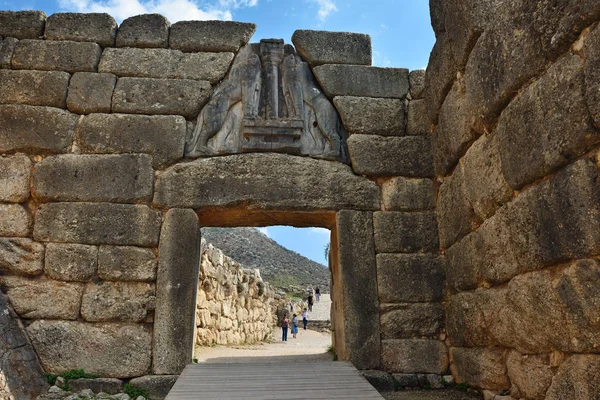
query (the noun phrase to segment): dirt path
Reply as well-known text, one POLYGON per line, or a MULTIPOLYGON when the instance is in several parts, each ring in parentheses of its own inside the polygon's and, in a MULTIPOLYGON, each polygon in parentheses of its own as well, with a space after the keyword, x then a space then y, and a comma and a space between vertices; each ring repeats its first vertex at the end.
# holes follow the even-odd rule
POLYGON ((330 316, 331 304, 330 294, 322 294, 319 302, 315 302, 313 306, 313 311, 309 313, 309 320, 318 321, 326 321, 330 320, 330 316))

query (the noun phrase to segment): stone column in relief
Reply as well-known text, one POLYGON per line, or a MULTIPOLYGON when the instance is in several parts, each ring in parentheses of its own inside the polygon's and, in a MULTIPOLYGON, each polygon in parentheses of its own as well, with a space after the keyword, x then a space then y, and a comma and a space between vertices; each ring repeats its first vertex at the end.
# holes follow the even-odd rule
POLYGON ((267 119, 276 119, 280 118, 279 111, 279 66, 283 60, 284 56, 284 43, 282 39, 269 39, 260 41, 260 50, 263 69, 266 79, 266 115, 267 119))
POLYGON ((172 209, 167 212, 160 236, 155 318, 154 319, 153 370, 154 374, 180 374, 187 363, 192 363, 195 335, 195 324, 197 285, 199 274, 200 248, 200 227, 198 217, 192 209, 172 209))
POLYGON ((347 211, 341 211, 336 214, 338 258, 341 279, 340 284, 343 292, 344 310, 344 333, 346 353, 346 357, 357 369, 375 369, 379 367, 381 346, 380 335, 379 306, 375 249, 373 233, 373 216, 372 212, 347 211))

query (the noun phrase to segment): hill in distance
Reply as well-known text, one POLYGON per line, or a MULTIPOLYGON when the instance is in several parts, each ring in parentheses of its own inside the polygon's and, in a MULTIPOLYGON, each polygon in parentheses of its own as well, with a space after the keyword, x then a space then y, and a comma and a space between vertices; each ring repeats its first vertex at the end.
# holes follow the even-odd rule
POLYGON ((328 267, 307 258, 278 244, 255 228, 210 228, 201 228, 201 234, 207 242, 220 249, 228 256, 248 268, 258 268, 263 279, 272 285, 289 293, 304 289, 309 286, 319 286, 323 292, 329 292, 330 273, 328 267))

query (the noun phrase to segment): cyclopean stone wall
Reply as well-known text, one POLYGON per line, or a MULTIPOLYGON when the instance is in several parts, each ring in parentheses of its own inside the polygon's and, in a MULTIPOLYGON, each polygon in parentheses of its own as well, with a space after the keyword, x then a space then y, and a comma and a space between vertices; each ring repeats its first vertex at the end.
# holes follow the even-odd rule
MULTIPOLYGON (((254 25, 230 22, 182 22, 171 25, 159 15, 137 16, 118 24, 106 14, 57 14, 47 17, 41 12, 0 12, 0 218, 0 264, 2 289, 21 321, 45 371, 53 374, 77 368, 106 377, 133 379, 138 386, 163 380, 169 384, 191 358, 196 339, 198 280, 201 265, 200 226, 260 226, 276 224, 325 227, 332 230, 332 284, 334 339, 338 357, 352 361, 359 369, 384 369, 391 372, 443 374, 449 367, 443 337, 443 265, 440 259, 434 197, 434 172, 423 97, 423 71, 371 67, 371 42, 367 35, 298 30, 294 36, 298 66, 304 59, 320 87, 308 105, 332 103, 310 126, 321 129, 320 117, 333 124, 339 114, 344 126, 335 125, 350 138, 337 146, 338 156, 347 150, 348 163, 283 154, 260 153, 184 158, 184 143, 194 134, 196 118, 227 75, 233 59, 254 33, 254 25)), ((294 97, 303 93, 289 86, 294 97)))
POLYGON ((452 373, 460 381, 495 392, 509 391, 513 399, 592 399, 600 394, 600 361, 598 316, 600 264, 600 183, 599 179, 600 105, 600 3, 596 1, 480 1, 431 0, 432 23, 437 37, 427 71, 425 95, 429 110, 428 120, 433 129, 432 143, 436 177, 440 183, 437 206, 441 250, 446 254, 447 295, 445 304, 452 373))
POLYGON ((201 260, 198 290, 196 323, 197 327, 196 344, 202 346, 253 343, 270 339, 273 327, 277 325, 277 319, 274 312, 274 293, 267 283, 262 280, 259 269, 246 269, 211 244, 206 245, 205 239, 201 239, 201 260))

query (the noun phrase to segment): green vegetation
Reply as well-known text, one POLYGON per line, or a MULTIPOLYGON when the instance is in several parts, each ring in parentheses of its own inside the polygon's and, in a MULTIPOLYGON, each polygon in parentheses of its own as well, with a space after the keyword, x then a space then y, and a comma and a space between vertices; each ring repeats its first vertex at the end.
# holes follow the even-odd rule
POLYGON ((270 283, 274 286, 278 287, 299 286, 303 285, 301 281, 298 277, 291 275, 279 273, 272 279, 270 283))
POLYGON ((87 378, 90 379, 98 378, 98 375, 90 374, 81 369, 74 369, 69 371, 61 373, 62 374, 57 375, 45 373, 45 377, 50 385, 55 385, 56 381, 59 376, 65 379, 66 382, 73 379, 87 378))
POLYGON ((469 390, 469 386, 466 382, 462 382, 457 384, 456 385, 456 389, 465 392, 467 392, 468 388, 469 390))
POLYGON ((124 385, 124 393, 129 394, 130 398, 135 399, 140 396, 142 396, 145 398, 149 398, 149 394, 145 391, 135 386, 128 383, 124 385))

